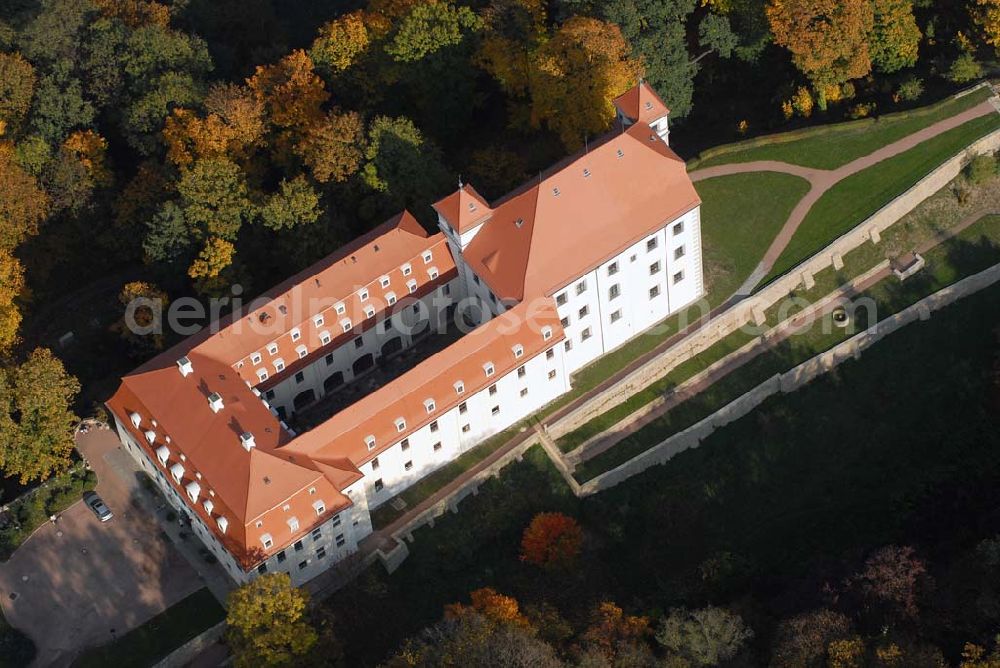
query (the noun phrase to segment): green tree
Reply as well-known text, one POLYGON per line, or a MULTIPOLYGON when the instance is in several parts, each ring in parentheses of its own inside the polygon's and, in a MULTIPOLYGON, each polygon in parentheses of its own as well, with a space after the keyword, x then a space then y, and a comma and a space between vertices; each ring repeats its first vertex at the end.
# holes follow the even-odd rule
POLYGON ((950 66, 946 74, 946 78, 955 83, 962 84, 982 78, 984 71, 983 66, 978 62, 973 54, 967 51, 963 51, 956 58, 950 66))
POLYGON ((254 668, 258 666, 273 666, 294 664, 296 658, 304 656, 317 641, 317 633, 306 621, 305 614, 309 596, 305 591, 292 586, 289 576, 285 573, 273 573, 260 576, 230 593, 228 599, 227 638, 235 657, 235 665, 241 668, 254 668))
POLYGON ((385 52, 398 62, 410 62, 419 60, 443 48, 460 43, 468 32, 480 29, 483 21, 469 8, 464 6, 457 7, 449 2, 418 3, 401 21, 394 35, 385 46, 385 52))
POLYGON ((279 191, 271 195, 261 210, 261 219, 265 226, 275 230, 290 228, 302 224, 314 223, 322 213, 319 195, 304 176, 300 175, 290 180, 282 180, 279 191))
POLYGON ((921 34, 914 17, 912 0, 872 0, 874 21, 872 31, 869 37, 869 49, 873 65, 880 71, 890 73, 915 65, 918 59, 918 50, 921 34))
POLYGON ((0 465, 7 475, 17 476, 22 484, 35 480, 43 480, 68 466, 74 445, 73 428, 78 419, 71 409, 71 405, 80 388, 78 381, 67 373, 61 361, 47 349, 37 347, 19 367, 3 370, 0 385, 0 404, 5 408, 0 413, 0 465))
POLYGON ((204 95, 204 84, 188 73, 174 72, 167 72, 160 77, 155 85, 148 91, 131 100, 127 105, 122 120, 122 131, 129 144, 141 154, 146 156, 153 155, 160 144, 161 138, 160 132, 173 107, 191 106, 199 103, 204 95))
POLYGON ((51 144, 61 144, 70 131, 76 128, 84 128, 92 125, 95 115, 95 108, 85 97, 82 83, 75 74, 71 60, 60 60, 55 62, 47 72, 40 77, 31 115, 31 121, 34 129, 51 144))
POLYGON ((612 0, 605 5, 604 14, 605 18, 621 27, 622 33, 631 46, 632 56, 643 61, 645 68, 645 78, 660 95, 671 110, 671 117, 675 119, 683 118, 691 111, 694 88, 694 78, 698 70, 697 64, 691 59, 687 49, 686 20, 694 9, 696 0, 612 0))
POLYGON ((662 623, 656 634, 657 641, 668 650, 675 653, 700 666, 716 666, 735 657, 747 640, 753 637, 753 631, 745 625, 741 617, 721 608, 709 607, 692 611, 681 609, 672 610, 668 616, 662 623))
POLYGON ((168 263, 178 263, 187 255, 193 243, 188 228, 183 209, 179 204, 173 201, 168 201, 161 204, 154 214, 146 223, 146 231, 143 242, 143 248, 147 262, 161 261, 168 263))
POLYGON ((9 135, 14 133, 20 126, 31 105, 35 87, 36 77, 34 70, 30 63, 18 53, 9 54, 0 52, 0 123, 6 126, 5 132, 9 135))
POLYGON ((24 239, 37 233, 41 222, 47 215, 49 202, 46 193, 39 187, 37 179, 23 169, 17 162, 14 147, 8 143, 0 143, 0 249, 13 251, 24 239))
POLYGON ((249 190, 241 167, 226 159, 217 158, 196 160, 190 169, 183 170, 177 189, 186 222, 194 238, 201 240, 214 236, 227 240, 235 239, 243 223, 252 221, 256 215, 256 209, 249 197, 249 190))
POLYGON ((410 120, 404 117, 393 118, 380 116, 375 118, 370 126, 362 178, 369 187, 386 195, 390 208, 411 207, 420 203, 430 201, 447 187, 448 175, 443 165, 440 149, 423 135, 410 120))

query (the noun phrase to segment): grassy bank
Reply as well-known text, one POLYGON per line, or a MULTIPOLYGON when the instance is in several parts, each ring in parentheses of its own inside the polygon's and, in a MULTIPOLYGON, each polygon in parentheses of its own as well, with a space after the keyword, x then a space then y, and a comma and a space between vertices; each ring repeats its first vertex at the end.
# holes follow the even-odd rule
POLYGON ((991 114, 966 123, 925 142, 910 150, 848 177, 834 186, 819 199, 809 212, 761 285, 785 273, 840 236, 855 227, 911 187, 936 168, 977 140, 995 130, 1000 129, 1000 114, 991 114))
POLYGON ((706 151, 703 158, 692 162, 689 168, 698 169, 715 165, 766 160, 772 160, 821 169, 834 169, 873 152, 933 124, 963 112, 986 100, 991 94, 988 89, 982 89, 957 99, 950 98, 926 107, 890 114, 876 118, 811 128, 805 130, 759 138, 706 151))

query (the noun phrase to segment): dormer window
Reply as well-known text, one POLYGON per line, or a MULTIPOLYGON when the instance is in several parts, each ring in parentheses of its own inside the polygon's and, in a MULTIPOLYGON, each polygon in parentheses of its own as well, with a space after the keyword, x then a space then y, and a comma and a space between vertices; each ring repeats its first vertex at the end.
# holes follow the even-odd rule
POLYGON ((465 390, 464 381, 457 381, 454 385, 455 390, 458 395, 464 394, 465 390))
POLYGON ((211 515, 214 509, 214 502, 210 499, 206 499, 204 502, 204 507, 207 514, 211 515))
POLYGON ((409 276, 412 272, 412 268, 411 264, 407 263, 401 267, 401 271, 404 277, 405 276, 409 276))
POLYGON ((129 418, 134 427, 137 428, 141 425, 141 416, 136 412, 132 412, 129 414, 129 418))
POLYGON ((169 449, 164 445, 163 445, 156 449, 156 455, 161 465, 165 466, 169 456, 169 449))
POLYGON ((387 288, 390 284, 390 278, 387 276, 381 276, 379 280, 382 288, 387 288))
POLYGON ((334 308, 337 315, 343 315, 346 311, 346 306, 342 303, 337 303, 334 308))
POLYGON ((175 463, 170 469, 171 476, 175 482, 179 485, 184 475, 185 470, 183 465, 179 463, 175 463))
POLYGON ((406 423, 405 419, 401 418, 397 418, 395 421, 395 425, 398 433, 404 432, 406 428, 406 423))
POLYGON ((268 343, 267 350, 270 355, 274 355, 278 353, 278 344, 273 342, 269 344, 268 343))
POLYGON ((352 328, 352 323, 349 319, 345 319, 341 320, 341 325, 344 332, 349 332, 352 328))
POLYGON ((422 255, 423 263, 427 264, 431 262, 433 257, 431 251, 425 251, 422 255))
POLYGON ((486 376, 489 377, 493 376, 495 372, 495 368, 492 362, 488 362, 483 365, 484 371, 486 376))
POLYGON ((266 381, 268 377, 268 373, 266 369, 257 369, 256 373, 260 382, 266 381))
POLYGON ((285 361, 281 358, 279 358, 274 361, 274 365, 276 372, 280 372, 284 370, 285 366, 285 361))
POLYGON ((312 504, 317 516, 321 516, 325 513, 326 509, 324 502, 321 500, 317 500, 312 504))
POLYGON ((558 187, 554 187, 552 190, 554 196, 558 196, 560 195, 560 191, 558 187))
POLYGON ((364 309, 365 314, 366 318, 370 318, 374 317, 375 313, 375 308, 370 305, 366 305, 364 309))
POLYGON ((436 409, 436 402, 432 399, 428 399, 424 401, 425 410, 428 414, 432 414, 436 409))
POLYGON ((416 280, 410 279, 407 283, 408 292, 411 294, 415 293, 417 289, 417 284, 416 280))
POLYGON ((193 503, 197 501, 201 491, 200 484, 196 481, 190 481, 186 486, 186 491, 189 498, 193 503))
POLYGON ((428 270, 428 274, 431 280, 432 280, 436 279, 439 275, 438 269, 435 267, 430 267, 428 270))
POLYGON ((255 365, 257 365, 261 363, 262 359, 262 357, 260 353, 253 353, 251 356, 251 363, 255 365))
POLYGON ((322 345, 326 345, 330 343, 332 339, 329 331, 324 330, 320 334, 320 340, 322 345))
POLYGON ((320 314, 321 315, 318 315, 314 316, 313 320, 314 326, 318 328, 319 327, 323 326, 324 322, 324 316, 320 314))
POLYGON ((397 299, 395 293, 391 292, 387 292, 385 296, 386 296, 387 304, 391 306, 392 305, 396 303, 397 299))
POLYGON ((221 533, 225 534, 228 528, 228 522, 227 518, 223 516, 219 516, 216 520, 219 529, 221 533))
POLYGON ((151 444, 155 441, 155 436, 156 436, 155 432, 151 430, 144 431, 144 435, 148 443, 151 444))
POLYGON ((543 340, 548 341, 552 336, 552 328, 548 326, 542 327, 542 332, 543 340))
POLYGON ((297 328, 293 328, 290 332, 291 338, 293 342, 298 341, 301 337, 301 331, 297 328))
POLYGON ((358 292, 359 298, 362 301, 366 301, 369 297, 369 292, 367 288, 363 288, 358 292))
POLYGON ((261 535, 260 539, 264 549, 270 549, 273 545, 273 539, 269 532, 261 535))
POLYGON ((523 356, 524 352, 523 346, 517 343, 512 349, 515 358, 519 358, 523 356))
POLYGON ((299 520, 295 517, 290 517, 286 522, 291 532, 297 532, 299 529, 299 520))
POLYGON ((376 445, 376 440, 373 435, 369 435, 365 437, 365 442, 368 450, 370 451, 375 449, 376 445))
POLYGON ((220 411, 224 408, 224 403, 221 395, 217 392, 213 392, 207 397, 210 408, 214 413, 218 413, 220 411))
POLYGON ((299 359, 306 357, 308 353, 308 349, 305 345, 301 345, 296 348, 296 351, 299 359))

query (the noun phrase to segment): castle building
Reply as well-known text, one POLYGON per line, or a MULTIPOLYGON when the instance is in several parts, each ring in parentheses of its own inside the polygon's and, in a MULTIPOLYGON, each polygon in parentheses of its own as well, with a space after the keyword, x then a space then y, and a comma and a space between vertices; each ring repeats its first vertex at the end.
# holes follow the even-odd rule
POLYGON ((571 389, 571 374, 700 298, 703 293, 699 199, 681 159, 669 148, 668 109, 647 84, 641 83, 614 101, 619 112, 615 130, 493 204, 466 184, 434 204, 441 232, 430 235, 406 211, 278 286, 212 328, 206 328, 127 375, 107 404, 122 443, 237 583, 242 583, 263 572, 286 571, 298 586, 354 552, 372 529, 370 511, 489 437, 516 423, 571 389))

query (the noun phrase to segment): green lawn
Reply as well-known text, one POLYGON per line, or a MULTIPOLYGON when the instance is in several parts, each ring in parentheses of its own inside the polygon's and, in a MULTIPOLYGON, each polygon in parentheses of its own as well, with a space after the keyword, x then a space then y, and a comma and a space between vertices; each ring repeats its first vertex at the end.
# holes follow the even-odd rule
POLYGON ((786 272, 862 222, 947 160, 975 141, 1000 127, 1000 115, 992 114, 966 123, 899 155, 879 163, 847 178, 834 186, 819 199, 807 215, 766 278, 761 282, 761 286, 786 272))
MULTIPOLYGON (((670 436, 694 424, 774 375, 785 371, 848 338, 849 331, 829 326, 829 318, 824 318, 824 326, 816 326, 779 344, 775 349, 763 353, 732 373, 639 430, 618 442, 615 446, 578 466, 574 474, 579 481, 583 482, 612 469, 654 446, 670 436)), ((862 323, 861 327, 866 327, 899 311, 922 298, 967 276, 987 268, 1000 261, 1000 216, 987 216, 955 237, 925 254, 927 266, 922 272, 903 283, 891 278, 878 284, 858 297, 870 297, 878 306, 878 312, 869 323, 862 323)))
MULTIPOLYGON (((873 546, 913 543, 922 555, 938 544, 969 545, 993 533, 1000 472, 1000 430, 989 369, 997 357, 995 329, 1000 323, 1000 287, 994 287, 940 311, 929 322, 913 324, 794 394, 773 397, 749 415, 717 431, 700 446, 607 491, 582 500, 574 498, 543 453, 536 448, 462 502, 459 514, 447 514, 416 533, 407 562, 391 576, 376 566, 325 603, 337 617, 338 636, 344 640, 346 660, 353 665, 376 665, 398 649, 403 638, 438 620, 446 603, 467 602, 469 591, 486 585, 517 598, 523 609, 546 602, 578 629, 585 626, 595 603, 614 600, 632 614, 654 613, 676 606, 699 607, 709 603, 737 608, 762 639, 771 636, 776 621, 799 611, 824 607, 823 583, 841 580, 840 561, 857 564, 873 546), (569 573, 548 572, 518 560, 520 534, 536 512, 566 511, 579 519, 587 536, 583 556, 569 573)), ((960 644, 947 646, 957 652, 969 637, 962 628, 951 631, 960 644)))
POLYGON ((225 619, 225 611, 207 588, 203 588, 111 643, 86 651, 73 664, 75 668, 101 668, 109 666, 116 668, 134 667, 139 668, 150 666, 192 638, 225 619))
POLYGON ((935 123, 953 116, 975 106, 990 96, 988 89, 982 89, 958 99, 949 98, 928 107, 886 115, 874 120, 865 120, 818 127, 716 148, 706 152, 707 158, 693 163, 690 168, 697 169, 715 165, 765 160, 775 160, 808 167, 834 169, 873 152, 935 123), (762 146, 753 144, 765 142, 762 146))

